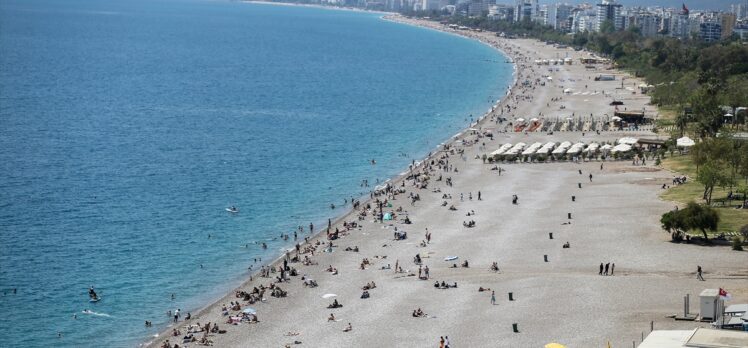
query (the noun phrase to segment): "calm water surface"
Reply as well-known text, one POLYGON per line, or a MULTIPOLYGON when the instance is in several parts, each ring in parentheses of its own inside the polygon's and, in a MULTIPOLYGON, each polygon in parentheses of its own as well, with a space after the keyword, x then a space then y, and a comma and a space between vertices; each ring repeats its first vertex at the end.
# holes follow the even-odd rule
POLYGON ((511 68, 498 53, 479 43, 428 30, 386 22, 374 14, 217 1, 139 0, 4 0, 0 2, 0 291, 0 326, 5 328, 1 346, 22 347, 55 346, 135 346, 168 325, 167 310, 193 311, 221 295, 245 278, 253 258, 273 259, 285 245, 277 237, 311 221, 321 227, 328 217, 344 213, 343 199, 369 192, 359 184, 365 178, 372 184, 396 174, 468 124, 469 115, 481 115, 511 82, 511 68), (104 299, 98 303, 88 303, 87 288, 93 284, 104 299), (233 217, 224 210, 231 204, 242 210, 233 217), (144 320, 153 320, 154 328, 143 328, 144 320), (269 250, 262 250, 256 242, 268 242, 269 250), (87 308, 100 315, 81 314, 87 308), (330 202, 340 207, 331 212, 330 202))

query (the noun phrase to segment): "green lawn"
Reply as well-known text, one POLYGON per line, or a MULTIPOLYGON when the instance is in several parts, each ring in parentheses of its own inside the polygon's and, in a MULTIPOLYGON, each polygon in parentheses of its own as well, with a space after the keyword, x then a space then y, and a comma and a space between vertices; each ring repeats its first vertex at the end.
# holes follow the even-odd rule
MULTIPOLYGON (((661 199, 685 204, 690 201, 694 201, 698 203, 705 203, 702 198, 704 187, 696 181, 696 168, 689 155, 676 155, 662 161, 662 167, 687 176, 688 180, 686 184, 671 187, 660 195, 661 199)), ((712 197, 713 204, 712 207, 716 209, 720 216, 720 220, 717 233, 738 231, 741 226, 748 224, 748 210, 744 209, 739 210, 727 207, 722 207, 718 202, 726 198, 730 188, 721 188, 715 187, 712 197)), ((688 234, 701 235, 701 232, 693 231, 688 234)))

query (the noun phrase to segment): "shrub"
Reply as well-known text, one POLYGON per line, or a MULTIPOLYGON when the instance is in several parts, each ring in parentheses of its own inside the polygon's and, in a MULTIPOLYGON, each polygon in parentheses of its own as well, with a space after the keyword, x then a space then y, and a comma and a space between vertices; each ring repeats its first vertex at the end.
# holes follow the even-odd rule
POLYGON ((743 250, 742 243, 743 245, 741 238, 736 236, 732 240, 732 250, 738 251, 742 251, 743 250))

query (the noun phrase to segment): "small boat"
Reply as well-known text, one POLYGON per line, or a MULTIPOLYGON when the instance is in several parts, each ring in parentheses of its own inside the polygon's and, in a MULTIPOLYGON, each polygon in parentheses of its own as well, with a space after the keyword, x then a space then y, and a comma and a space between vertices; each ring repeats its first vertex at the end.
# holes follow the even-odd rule
POLYGON ((233 206, 226 208, 226 211, 232 213, 238 213, 239 211, 239 209, 234 206, 233 206))

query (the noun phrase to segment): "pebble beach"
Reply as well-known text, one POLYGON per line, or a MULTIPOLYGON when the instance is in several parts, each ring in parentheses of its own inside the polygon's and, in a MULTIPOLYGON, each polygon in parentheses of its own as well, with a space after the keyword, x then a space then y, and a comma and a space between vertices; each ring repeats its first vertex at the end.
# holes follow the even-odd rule
POLYGON ((269 265, 267 277, 257 273, 261 264, 242 260, 255 267, 250 279, 225 297, 173 325, 145 345, 156 347, 164 345, 234 347, 360 347, 393 346, 434 347, 447 335, 452 347, 539 347, 554 341, 573 347, 629 346, 651 330, 708 327, 708 323, 675 321, 666 316, 682 313, 683 296, 691 294, 691 312, 697 311, 697 295, 705 288, 726 288, 732 293, 734 303, 748 302, 748 254, 732 252, 728 247, 709 247, 670 243, 670 235, 660 228, 659 217, 675 205, 657 197, 676 174, 654 165, 654 159, 634 165, 631 161, 578 160, 543 163, 487 163, 481 158, 507 143, 562 142, 613 143, 621 137, 658 138, 648 127, 627 131, 513 132, 518 118, 549 120, 584 117, 606 122, 614 112, 611 101, 623 101, 623 107, 656 117, 657 111, 647 96, 636 92, 642 81, 601 63, 592 69, 578 62, 590 53, 552 46, 536 40, 500 38, 495 33, 454 30, 439 23, 388 15, 383 19, 461 35, 488 44, 509 56, 516 66, 514 86, 496 106, 429 156, 390 181, 379 193, 327 226, 315 226, 315 235, 306 228, 298 234, 298 247, 269 265), (572 65, 537 66, 536 59, 572 58, 572 65), (247 311, 256 322, 227 323, 247 311), (598 274, 600 264, 615 264, 608 276, 598 274), (601 74, 615 74, 615 81, 594 81, 601 74), (285 261, 294 274, 279 279, 285 261), (696 280, 696 265, 703 267, 705 281, 696 280), (378 221, 379 213, 392 215, 392 220, 378 221), (216 332, 200 331, 209 322, 216 332), (396 232, 406 233, 407 239, 396 239, 396 232), (327 308, 336 299, 341 308, 327 308), (190 331, 195 340, 183 341, 190 331), (413 316, 419 308, 424 315, 413 316))

